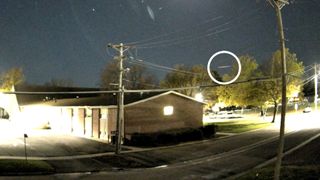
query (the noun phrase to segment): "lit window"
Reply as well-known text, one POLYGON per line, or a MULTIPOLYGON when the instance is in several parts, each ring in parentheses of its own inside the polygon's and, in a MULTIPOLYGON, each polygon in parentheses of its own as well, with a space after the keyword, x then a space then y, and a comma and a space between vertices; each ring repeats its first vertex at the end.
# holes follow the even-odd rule
POLYGON ((168 116, 173 114, 173 109, 174 111, 173 106, 166 106, 163 108, 163 112, 165 116, 168 116))

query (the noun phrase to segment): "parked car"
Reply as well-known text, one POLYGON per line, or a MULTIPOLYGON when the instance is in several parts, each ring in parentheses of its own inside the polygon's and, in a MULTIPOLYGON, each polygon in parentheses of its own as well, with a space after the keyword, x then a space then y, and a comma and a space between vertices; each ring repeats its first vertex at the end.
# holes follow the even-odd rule
POLYGON ((306 107, 305 109, 304 107, 303 113, 307 113, 311 112, 311 107, 306 107))

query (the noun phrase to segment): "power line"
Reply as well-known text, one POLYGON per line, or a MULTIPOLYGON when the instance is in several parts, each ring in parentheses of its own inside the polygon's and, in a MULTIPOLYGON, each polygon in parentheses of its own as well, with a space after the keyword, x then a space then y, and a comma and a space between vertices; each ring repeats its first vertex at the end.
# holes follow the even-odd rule
MULTIPOLYGON (((246 15, 251 16, 249 17, 254 18, 253 14, 260 11, 262 9, 260 8, 255 10, 254 10, 247 14, 243 13, 239 16, 233 18, 226 23, 221 24, 216 27, 210 28, 205 31, 206 34, 201 33, 195 36, 196 35, 188 35, 183 37, 172 39, 163 40, 151 42, 147 42, 139 44, 135 44, 136 47, 139 48, 151 48, 167 46, 173 45, 192 40, 199 39, 221 33, 225 31, 230 29, 231 28, 226 28, 216 32, 211 32, 210 34, 210 31, 217 29, 217 27, 223 26, 231 23, 238 19, 242 18, 246 15)), ((246 21, 251 19, 247 17, 246 21)))
POLYGON ((315 78, 313 77, 309 78, 311 79, 305 81, 305 82, 300 83, 301 86, 302 84, 302 86, 310 82, 315 78))
POLYGON ((144 44, 134 47, 141 49, 150 48, 163 47, 170 46, 183 43, 184 42, 186 42, 191 41, 208 37, 215 35, 217 35, 224 32, 229 30, 231 28, 224 28, 224 29, 212 33, 208 33, 203 35, 193 36, 195 35, 188 35, 190 36, 175 39, 165 40, 162 42, 158 42, 148 44, 144 44))
POLYGON ((159 86, 155 84, 145 83, 137 81, 133 81, 126 79, 124 79, 122 80, 130 83, 135 83, 148 86, 153 87, 159 87, 159 86))
MULTIPOLYGON (((9 94, 28 95, 45 95, 64 94, 103 94, 114 93, 118 93, 121 91, 117 90, 119 91, 84 91, 60 92, 49 92, 51 91, 46 92, 42 92, 24 91, 11 91, 13 92, 7 91, 0 91, 1 93, 5 94, 9 94)), ((146 89, 128 90, 124 89, 123 92, 126 93, 136 93, 151 92, 155 92, 174 91, 192 89, 200 88, 199 89, 214 87, 223 86, 229 86, 227 85, 214 84, 210 84, 212 85, 203 85, 186 87, 170 88, 150 89, 146 89)), ((235 82, 231 84, 228 85, 232 85, 239 84, 243 83, 256 82, 272 81, 280 79, 281 78, 259 77, 261 78, 256 78, 245 80, 235 82)))
POLYGON ((136 46, 138 48, 147 48, 158 47, 169 46, 173 44, 178 44, 180 43, 189 41, 203 38, 219 34, 226 31, 230 29, 231 28, 224 28, 224 29, 213 31, 215 32, 207 32, 201 33, 196 35, 192 34, 180 37, 178 37, 170 39, 162 40, 157 42, 153 42, 141 44, 136 46))
MULTIPOLYGON (((194 86, 186 87, 170 88, 158 89, 140 90, 126 90, 126 92, 131 93, 135 93, 152 92, 156 92, 173 91, 185 90, 192 89, 200 89, 216 87, 222 86, 226 86, 227 85, 213 84, 211 85, 204 85, 194 86)), ((256 78, 240 81, 235 82, 228 85, 230 86, 243 83, 255 82, 272 81, 280 79, 281 78, 275 78, 266 77, 262 78, 256 78)))
POLYGON ((310 67, 312 68, 305 71, 301 72, 303 71, 296 70, 298 71, 288 72, 287 74, 292 76, 299 75, 302 73, 302 75, 306 75, 308 71, 312 70, 314 68, 310 67))
MULTIPOLYGON (((170 35, 178 33, 183 32, 190 29, 190 27, 186 28, 183 28, 167 33, 156 36, 149 38, 144 39, 142 40, 130 42, 126 43, 126 44, 130 45, 134 45, 144 43, 149 41, 158 39, 163 37, 170 36, 170 35)), ((200 26, 208 23, 211 22, 215 21, 222 18, 222 16, 217 16, 219 17, 215 17, 205 21, 193 27, 199 28, 198 27, 200 26)))
POLYGON ((40 92, 34 91, 4 91, 0 91, 1 93, 5 94, 9 94, 26 95, 53 95, 70 94, 102 94, 117 93, 120 91, 71 91, 73 92, 67 91, 52 92, 50 91, 46 92, 44 91, 40 92))
POLYGON ((131 57, 127 60, 130 61, 135 64, 140 65, 144 65, 152 67, 166 70, 171 71, 177 72, 180 73, 195 75, 201 75, 201 73, 194 73, 190 71, 181 70, 174 68, 161 65, 149 62, 139 59, 135 59, 132 57, 131 57))
MULTIPOLYGON (((157 70, 166 72, 170 72, 171 70, 162 69, 151 66, 149 66, 147 67, 155 70, 157 70)), ((128 63, 140 66, 146 67, 148 65, 139 63, 128 61, 128 63)))

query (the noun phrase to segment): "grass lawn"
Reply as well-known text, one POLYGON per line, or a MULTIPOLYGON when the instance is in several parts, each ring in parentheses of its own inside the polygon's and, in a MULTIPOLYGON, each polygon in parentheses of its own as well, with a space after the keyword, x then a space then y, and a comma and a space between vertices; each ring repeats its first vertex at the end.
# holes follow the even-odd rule
POLYGON ((272 125, 272 123, 258 120, 238 120, 234 121, 230 121, 220 122, 208 123, 210 124, 214 124, 218 126, 217 132, 234 133, 239 133, 262 128, 272 125))
MULTIPOLYGON (((281 170, 281 174, 280 179, 282 180, 311 179, 309 180, 315 179, 319 179, 320 175, 320 166, 283 166, 281 170)), ((246 180, 255 179, 260 180, 258 179, 265 180, 271 180, 273 179, 274 167, 269 166, 261 169, 254 170, 243 176, 237 179, 242 180, 246 180)))
POLYGON ((0 175, 4 175, 17 174, 22 173, 20 174, 37 173, 46 174, 55 172, 54 171, 54 168, 47 163, 43 161, 32 160, 28 160, 27 162, 24 160, 0 160, 0 175))

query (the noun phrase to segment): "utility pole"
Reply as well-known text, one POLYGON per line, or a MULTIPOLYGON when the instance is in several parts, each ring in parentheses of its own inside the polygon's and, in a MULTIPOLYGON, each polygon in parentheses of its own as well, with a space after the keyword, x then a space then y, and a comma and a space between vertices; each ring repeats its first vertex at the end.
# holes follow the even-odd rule
POLYGON ((120 56, 115 58, 118 59, 119 63, 119 70, 118 89, 118 96, 117 111, 117 115, 116 134, 116 145, 115 152, 116 154, 120 154, 121 150, 121 143, 122 137, 121 139, 122 133, 122 128, 124 113, 124 94, 123 77, 124 67, 123 69, 124 52, 129 48, 128 46, 124 46, 123 43, 118 44, 120 45, 115 45, 109 44, 108 47, 110 47, 118 51, 120 56))
POLYGON ((281 56, 282 60, 281 62, 282 68, 282 77, 281 75, 282 83, 282 93, 281 120, 280 127, 279 140, 279 144, 278 149, 277 158, 274 171, 274 180, 279 180, 281 166, 283 154, 284 144, 284 139, 285 123, 286 107, 287 103, 286 94, 286 72, 287 74, 286 67, 285 40, 284 35, 282 17, 281 10, 285 5, 290 3, 286 0, 269 0, 269 3, 274 7, 276 12, 278 25, 278 29, 280 37, 281 56))
POLYGON ((315 75, 314 76, 314 80, 315 88, 314 86, 315 90, 314 101, 315 107, 315 111, 317 111, 317 106, 318 94, 317 90, 318 86, 318 79, 317 68, 317 64, 314 65, 314 69, 315 75))

